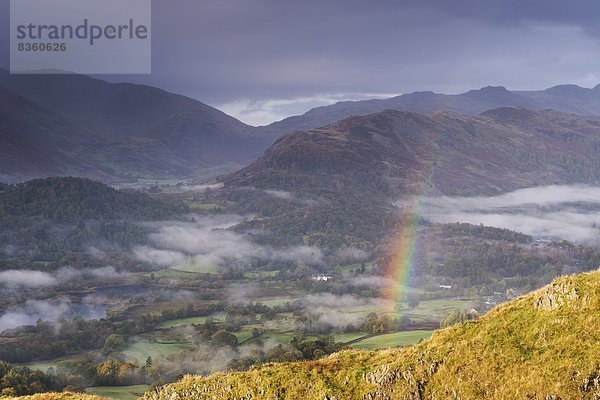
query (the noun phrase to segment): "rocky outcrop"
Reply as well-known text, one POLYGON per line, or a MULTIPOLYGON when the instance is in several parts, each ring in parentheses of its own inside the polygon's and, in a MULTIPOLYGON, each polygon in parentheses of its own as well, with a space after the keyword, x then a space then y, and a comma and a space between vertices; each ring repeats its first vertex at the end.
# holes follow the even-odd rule
POLYGON ((564 305, 570 306, 579 305, 585 305, 588 299, 587 296, 583 297, 580 296, 576 288, 565 282, 553 285, 543 290, 540 296, 536 301, 534 305, 536 309, 544 310, 548 311, 557 309, 564 305))

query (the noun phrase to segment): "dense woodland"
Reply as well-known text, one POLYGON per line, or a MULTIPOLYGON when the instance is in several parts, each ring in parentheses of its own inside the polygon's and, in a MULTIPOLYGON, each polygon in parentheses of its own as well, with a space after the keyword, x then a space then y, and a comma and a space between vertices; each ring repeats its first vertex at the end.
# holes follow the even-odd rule
POLYGON ((32 371, 27 368, 13 366, 3 361, 0 361, 0 396, 21 396, 44 392, 61 391, 66 385, 62 379, 54 375, 48 374, 38 371, 32 371))
POLYGON ((302 244, 314 246, 333 251, 343 246, 352 246, 367 250, 373 250, 382 238, 394 228, 398 211, 378 191, 367 193, 360 190, 354 190, 354 186, 345 186, 341 183, 331 186, 316 179, 310 185, 298 187, 291 193, 284 192, 288 197, 284 200, 262 190, 243 188, 229 189, 213 194, 210 198, 233 203, 235 212, 246 213, 255 213, 267 219, 242 223, 236 228, 241 231, 263 230, 268 233, 255 237, 258 242, 281 246, 293 244, 302 244), (302 197, 296 197, 298 193, 302 193, 302 197), (319 189, 315 191, 315 184, 319 189))
MULTIPOLYGON (((419 231, 419 254, 417 258, 413 284, 420 287, 434 287, 440 284, 451 285, 456 293, 467 295, 489 295, 495 292, 503 292, 509 289, 516 289, 522 292, 527 292, 548 283, 557 276, 591 270, 600 265, 600 251, 596 248, 574 244, 567 241, 557 242, 535 242, 532 237, 504 229, 456 223, 451 224, 423 226, 419 231)), ((384 256, 379 262, 383 265, 389 263, 389 257, 384 256)))
POLYGON ((184 211, 182 207, 162 203, 152 199, 143 193, 119 191, 101 183, 81 178, 47 178, 33 180, 8 187, 0 196, 0 219, 5 225, 22 217, 33 217, 46 219, 55 223, 78 223, 89 219, 102 220, 125 220, 134 221, 168 219, 184 211))
POLYGON ((120 253, 136 244, 146 242, 147 232, 138 222, 181 217, 188 210, 184 205, 177 203, 166 203, 152 199, 145 193, 119 191, 98 182, 77 178, 48 178, 32 180, 22 184, 7 186, 4 192, 0 192, 0 243, 4 245, 0 249, 4 256, 0 258, 0 270, 27 268, 37 262, 36 268, 51 271, 66 265, 74 268, 93 267, 99 262, 88 254, 90 246, 106 248, 121 270, 142 270, 144 266, 120 253))

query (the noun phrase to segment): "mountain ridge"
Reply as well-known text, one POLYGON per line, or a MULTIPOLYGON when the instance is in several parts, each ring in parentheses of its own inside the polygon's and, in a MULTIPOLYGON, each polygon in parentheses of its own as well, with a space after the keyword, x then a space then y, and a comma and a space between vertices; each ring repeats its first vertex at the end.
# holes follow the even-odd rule
POLYGON ((154 87, 127 83, 111 83, 81 75, 10 75, 5 71, 0 71, 0 87, 5 98, 7 93, 21 100, 0 103, 0 114, 9 115, 10 125, 5 123, 0 180, 14 182, 38 177, 68 175, 89 177, 107 182, 149 177, 159 178, 194 177, 198 171, 220 166, 222 174, 252 163, 280 137, 292 132, 323 128, 352 116, 361 116, 390 109, 429 114, 442 110, 475 116, 492 109, 516 106, 542 110, 550 108, 580 114, 600 114, 600 88, 588 89, 572 85, 560 85, 541 91, 510 91, 501 86, 489 86, 456 95, 446 95, 427 91, 410 93, 386 99, 342 102, 313 109, 300 116, 293 116, 264 127, 249 126, 204 103, 154 87), (14 127, 30 125, 31 114, 42 120, 48 134, 39 134, 39 126, 20 130, 14 127))
POLYGON ((262 128, 267 132, 289 132, 323 126, 353 115, 363 115, 388 109, 399 109, 427 114, 434 111, 445 110, 466 114, 476 115, 491 109, 507 106, 519 106, 541 110, 549 108, 564 112, 569 112, 581 115, 600 115, 600 85, 590 89, 568 84, 554 86, 547 89, 535 91, 510 91, 502 86, 488 86, 458 94, 442 94, 429 91, 418 91, 383 99, 344 101, 330 105, 317 107, 310 110, 303 114, 288 117, 270 124, 262 128))

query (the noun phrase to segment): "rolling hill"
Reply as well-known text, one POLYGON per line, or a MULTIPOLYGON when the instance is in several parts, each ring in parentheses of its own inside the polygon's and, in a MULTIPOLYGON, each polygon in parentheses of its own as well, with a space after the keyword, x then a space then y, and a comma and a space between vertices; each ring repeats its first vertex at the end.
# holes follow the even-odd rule
POLYGON ((600 397, 600 384, 597 354, 600 349, 600 271, 587 274, 560 278, 547 287, 495 308, 479 320, 453 326, 436 332, 431 339, 413 347, 371 352, 363 351, 344 351, 316 361, 281 364, 268 364, 242 373, 218 374, 207 377, 186 377, 182 381, 161 388, 144 396, 145 400, 186 399, 396 399, 592 399, 600 397))
POLYGON ((534 110, 510 107, 505 107, 488 111, 476 116, 440 111, 424 115, 405 111, 391 110, 346 119, 322 128, 284 135, 255 162, 227 178, 224 183, 230 187, 251 187, 319 193, 331 191, 336 185, 346 191, 361 191, 391 196, 422 191, 425 186, 430 193, 452 195, 489 194, 536 185, 566 183, 594 183, 600 181, 600 160, 597 155, 600 148, 600 118, 579 116, 550 110, 534 110))

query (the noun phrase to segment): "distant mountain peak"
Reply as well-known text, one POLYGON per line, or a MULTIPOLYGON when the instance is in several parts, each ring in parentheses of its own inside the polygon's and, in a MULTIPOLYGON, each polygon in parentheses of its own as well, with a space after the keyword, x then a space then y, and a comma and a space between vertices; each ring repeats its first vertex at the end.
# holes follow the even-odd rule
POLYGON ((482 116, 495 118, 500 117, 505 117, 510 116, 512 117, 519 116, 523 117, 528 116, 528 117, 536 114, 536 111, 519 106, 514 107, 501 107, 489 110, 484 112, 480 114, 482 116))
POLYGON ((591 89, 584 88, 574 84, 560 84, 562 85, 557 85, 550 88, 546 89, 547 92, 559 93, 564 94, 576 94, 582 92, 588 91, 591 89))
POLYGON ((469 91, 471 92, 492 93, 511 93, 503 86, 486 86, 476 90, 469 91))
POLYGON ((416 91, 408 94, 396 96, 393 98, 399 98, 403 96, 409 96, 417 98, 424 98, 438 95, 435 92, 431 91, 416 91))
POLYGON ((519 95, 508 90, 503 86, 487 86, 480 89, 468 91, 462 95, 458 95, 458 97, 472 98, 476 98, 480 101, 485 102, 499 102, 498 105, 508 105, 507 102, 511 103, 514 105, 523 105, 523 103, 527 101, 519 95))

